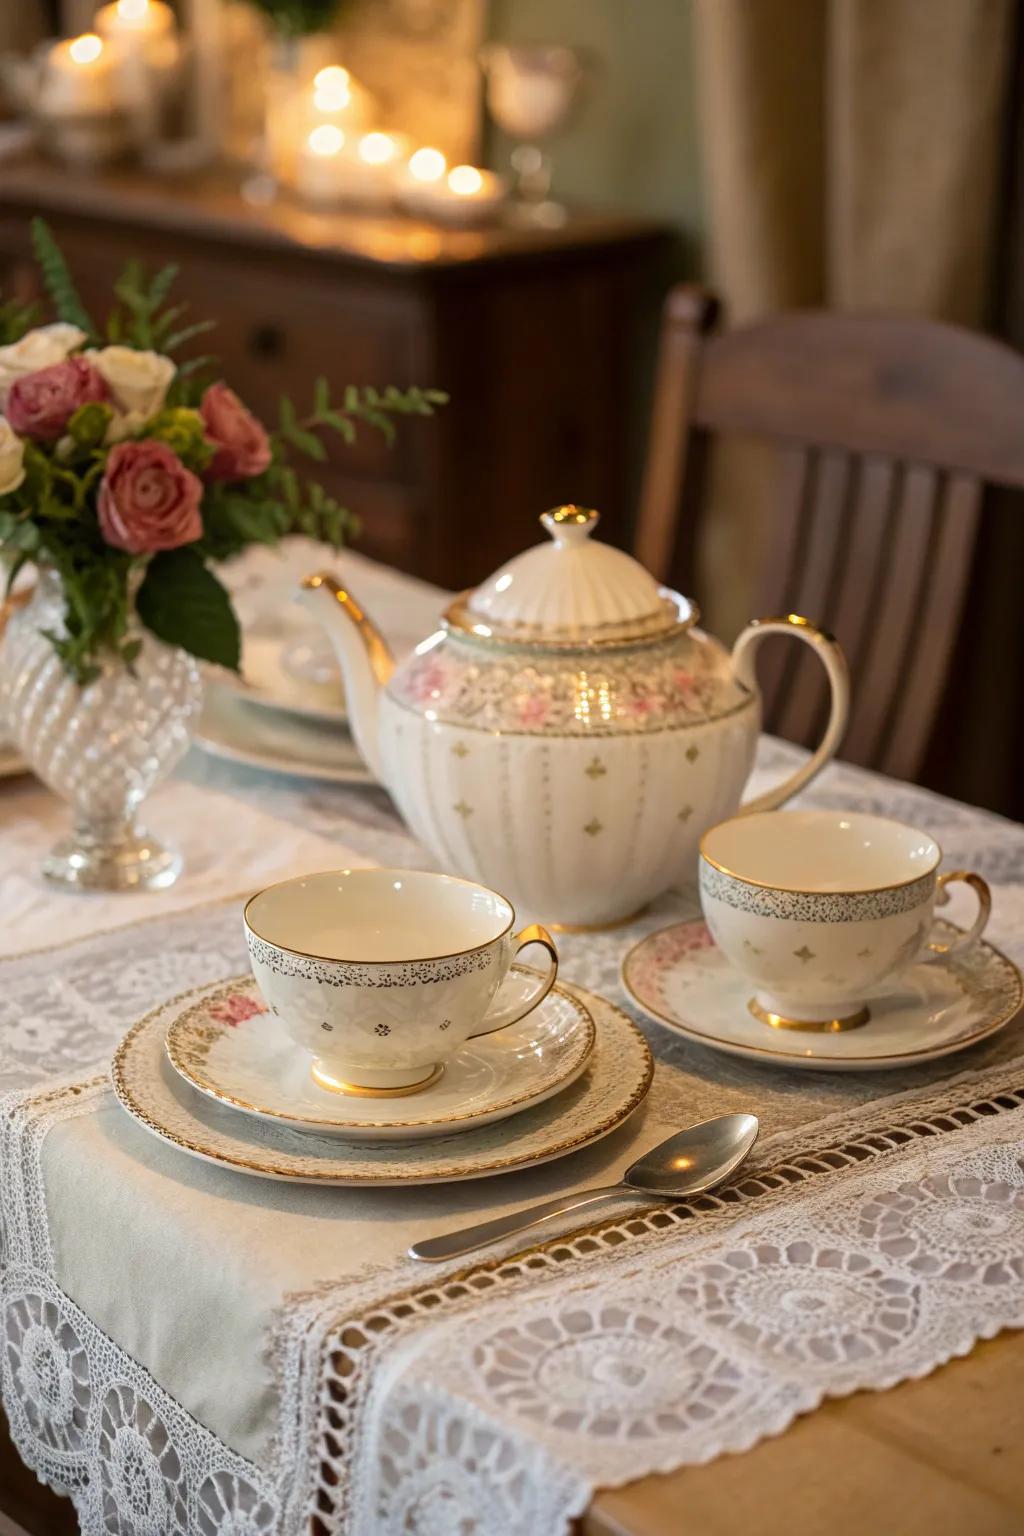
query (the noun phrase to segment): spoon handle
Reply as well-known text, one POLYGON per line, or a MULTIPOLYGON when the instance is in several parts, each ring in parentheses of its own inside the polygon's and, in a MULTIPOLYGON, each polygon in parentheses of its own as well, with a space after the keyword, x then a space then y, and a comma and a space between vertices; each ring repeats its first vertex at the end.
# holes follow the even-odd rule
POLYGON ((463 1255, 587 1205, 627 1192, 635 1198, 639 1192, 620 1182, 616 1185, 597 1188, 568 1199, 562 1198, 547 1201, 507 1215, 468 1226, 450 1233, 415 1243, 408 1249, 409 1257, 426 1262, 437 1262, 463 1255))

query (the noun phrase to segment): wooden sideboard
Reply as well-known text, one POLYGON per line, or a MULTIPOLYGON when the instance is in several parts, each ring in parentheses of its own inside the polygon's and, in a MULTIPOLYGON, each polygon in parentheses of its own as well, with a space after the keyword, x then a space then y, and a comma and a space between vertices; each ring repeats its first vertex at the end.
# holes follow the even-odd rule
POLYGON ((434 421, 405 421, 393 450, 367 430, 352 449, 335 448, 322 476, 330 491, 360 516, 364 551, 447 587, 474 583, 537 537, 536 516, 552 504, 572 499, 602 509, 607 537, 628 538, 637 447, 645 404, 645 339, 651 334, 673 251, 672 236, 656 223, 576 213, 559 230, 447 230, 405 218, 319 213, 283 199, 263 208, 246 204, 233 181, 210 174, 177 184, 129 172, 87 178, 29 159, 0 167, 0 292, 26 294, 39 288, 29 247, 29 218, 40 212, 56 230, 89 308, 100 315, 110 306, 112 282, 129 257, 180 266, 177 290, 197 317, 215 317, 218 329, 202 342, 218 354, 224 374, 258 413, 275 418, 280 393, 308 400, 317 374, 338 382, 433 386, 449 390, 453 402, 434 421))

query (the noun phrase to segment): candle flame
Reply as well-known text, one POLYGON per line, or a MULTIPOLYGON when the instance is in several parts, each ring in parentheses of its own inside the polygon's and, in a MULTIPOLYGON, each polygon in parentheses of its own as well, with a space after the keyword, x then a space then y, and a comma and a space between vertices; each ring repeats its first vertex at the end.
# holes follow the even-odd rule
POLYGON ((415 179, 422 182, 438 182, 444 175, 447 168, 446 158, 439 150, 429 147, 422 147, 411 156, 408 165, 409 174, 415 179))
POLYGON ((392 137, 385 133, 379 132, 373 132, 365 135, 361 140, 358 147, 358 153, 361 159, 370 164, 383 165, 393 159, 396 153, 396 146, 392 137))
POLYGON ((465 196, 471 196, 479 192, 483 186, 483 178, 479 170, 469 165, 461 165, 455 167, 449 174, 447 179, 450 190, 458 195, 465 196))
POLYGON ((69 54, 76 63, 83 64, 91 63, 98 59, 103 49, 103 43, 98 35, 90 33, 74 39, 69 46, 69 54))
POLYGON ((351 100, 350 78, 349 72, 340 66, 328 66, 318 71, 314 78, 314 104, 317 110, 325 112, 340 111, 349 105, 351 100))
POLYGON ((308 146, 313 153, 322 157, 330 157, 340 152, 345 145, 345 136, 343 131, 335 125, 329 124, 322 124, 311 131, 307 140, 308 146))
POLYGON ((149 7, 149 0, 117 0, 117 11, 122 18, 132 22, 141 20, 145 15, 149 7))

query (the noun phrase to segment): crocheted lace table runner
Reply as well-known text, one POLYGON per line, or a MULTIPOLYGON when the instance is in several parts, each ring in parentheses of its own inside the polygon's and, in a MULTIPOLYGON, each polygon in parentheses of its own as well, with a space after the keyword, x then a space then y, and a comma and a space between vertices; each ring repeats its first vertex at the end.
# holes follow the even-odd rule
MULTIPOLYGON (((1021 1325, 1024 1294, 1024 1074, 1019 1033, 1011 1028, 964 1061, 970 1070, 951 1080, 949 1062, 898 1077, 822 1078, 764 1071, 696 1049, 648 1025, 659 1066, 647 1119, 571 1162, 508 1179, 415 1192, 305 1191, 243 1179, 182 1157, 126 1121, 97 1070, 125 1025, 165 995, 244 967, 234 903, 179 914, 0 965, 0 1085, 30 1085, 2 1102, 0 1158, 4 1402, 22 1455, 45 1479, 74 1498, 87 1534, 232 1536, 319 1531, 512 1533, 557 1532, 588 1503, 594 1489, 747 1447, 830 1395, 918 1376, 1004 1326, 1021 1325), (424 1272, 402 1257, 409 1236, 610 1174, 672 1125, 737 1105, 756 1109, 768 1131, 751 1176, 725 1198, 640 1213, 619 1210, 586 1234, 556 1239, 526 1256, 424 1272)), ((839 766, 805 800, 878 809, 930 827, 952 862, 980 867, 996 884, 995 942, 1024 959, 1024 831, 975 812, 839 766)), ((368 857, 422 863, 378 795, 349 795, 192 768, 190 773, 284 821, 368 857)), ((686 895, 667 899, 630 932, 571 938, 563 945, 566 976, 622 1002, 616 966, 627 943, 689 909, 686 895)), ((767 744, 762 765, 777 772, 789 751, 767 744)))

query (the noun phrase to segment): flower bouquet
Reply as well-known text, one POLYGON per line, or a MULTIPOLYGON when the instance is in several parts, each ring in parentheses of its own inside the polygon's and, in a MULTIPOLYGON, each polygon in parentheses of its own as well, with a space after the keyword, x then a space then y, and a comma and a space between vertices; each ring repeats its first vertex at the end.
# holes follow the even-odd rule
POLYGON ((0 304, 0 550, 12 581, 26 562, 39 574, 32 598, 9 619, 0 653, 0 717, 36 772, 72 805, 75 831, 49 858, 47 874, 73 884, 122 887, 170 883, 181 865, 134 825, 136 806, 184 753, 201 700, 200 660, 238 670, 241 646, 238 621, 215 566, 253 543, 273 544, 294 531, 339 547, 353 530, 355 519, 313 479, 301 477, 296 460, 324 461, 328 433, 350 443, 361 424, 393 437, 397 415, 430 415, 446 396, 434 390, 347 386, 335 400, 326 379, 316 381, 308 414, 282 397, 278 423, 268 430, 217 375, 210 355, 181 357, 214 322, 188 320, 184 305, 169 302, 176 269, 169 265, 150 278, 133 262, 114 285, 115 302, 101 329, 86 312, 51 232, 36 219, 32 239, 56 320, 42 325, 35 306, 0 304))

